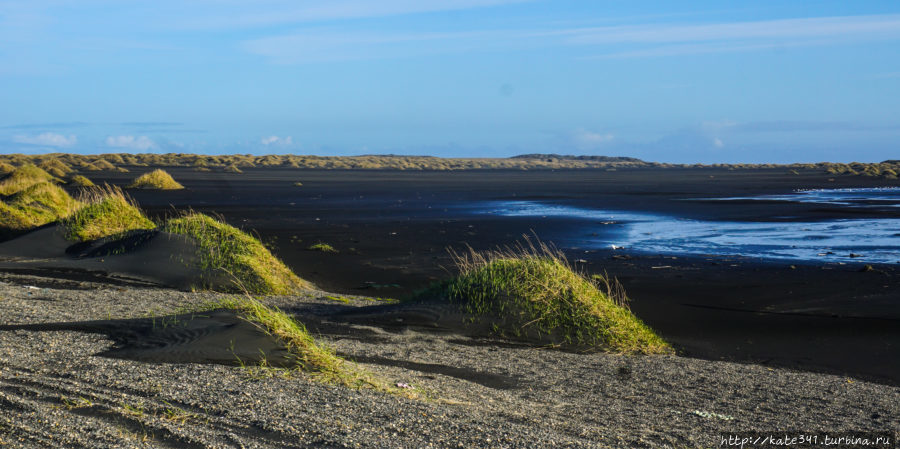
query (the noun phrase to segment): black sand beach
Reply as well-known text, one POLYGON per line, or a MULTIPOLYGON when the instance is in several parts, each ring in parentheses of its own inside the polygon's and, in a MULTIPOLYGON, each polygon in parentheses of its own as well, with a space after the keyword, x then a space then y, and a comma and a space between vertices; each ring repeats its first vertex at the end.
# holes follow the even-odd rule
MULTIPOLYGON (((205 173, 176 168, 169 171, 188 188, 180 192, 131 192, 143 207, 159 217, 184 208, 217 213, 233 225, 254 230, 292 270, 330 292, 401 298, 453 273, 446 247, 485 249, 514 243, 527 233, 557 244, 577 266, 588 272, 609 272, 625 285, 635 313, 677 346, 680 354, 708 359, 758 363, 852 376, 900 385, 900 359, 895 356, 900 340, 900 264, 875 264, 875 270, 863 272, 866 261, 854 263, 773 261, 738 257, 637 254, 626 251, 579 248, 579 229, 570 218, 501 217, 469 214, 465 207, 485 201, 514 200, 543 200, 605 208, 670 214, 706 220, 815 220, 865 217, 900 218, 900 210, 862 211, 846 207, 790 202, 747 201, 743 202, 684 201, 690 199, 788 193, 798 189, 900 186, 900 181, 811 173, 792 174, 783 169, 732 170, 717 168, 524 171, 485 170, 438 172, 248 169, 243 174, 205 173), (339 252, 332 255, 305 249, 319 241, 333 245, 339 252)), ((132 172, 97 177, 98 181, 122 184, 148 168, 131 166, 132 172)))
MULTIPOLYGON (((825 261, 790 262, 727 256, 689 256, 591 248, 578 243, 589 238, 575 220, 559 217, 505 217, 468 211, 483 201, 540 200, 593 207, 673 214, 707 220, 814 220, 868 216, 900 218, 900 212, 785 202, 715 202, 684 199, 786 193, 796 189, 900 185, 895 181, 807 173, 795 176, 782 170, 672 169, 429 172, 248 169, 241 175, 170 168, 170 173, 187 188, 179 191, 129 191, 147 212, 159 218, 187 208, 221 215, 228 223, 254 232, 296 273, 322 289, 294 297, 269 297, 265 301, 297 317, 338 353, 398 383, 409 383, 430 392, 431 401, 421 402, 320 384, 299 378, 260 377, 235 363, 215 343, 239 334, 254 347, 231 347, 237 358, 255 363, 255 347, 266 348, 277 363, 278 348, 248 328, 234 327, 233 317, 220 313, 174 333, 157 324, 185 321, 184 309, 219 295, 178 291, 188 273, 162 254, 173 248, 189 252, 165 234, 153 234, 125 254, 79 259, 56 244, 50 227, 0 245, 0 300, 5 314, 0 327, 0 402, 8 411, 0 415, 0 443, 26 447, 66 444, 75 447, 151 446, 156 447, 425 447, 602 447, 713 446, 721 433, 743 430, 900 430, 898 405, 900 324, 900 265, 825 261), (624 283, 634 312, 676 348, 675 356, 628 356, 569 352, 396 322, 348 316, 347 310, 378 303, 363 298, 403 298, 453 273, 447 248, 481 250, 515 243, 526 233, 557 244, 576 267, 589 273, 608 273, 624 283), (334 246, 335 254, 307 249, 318 241, 334 246), (10 255, 31 256, 27 263, 10 255)), ((132 172, 93 174, 94 181, 124 185, 149 167, 128 167, 132 172)))

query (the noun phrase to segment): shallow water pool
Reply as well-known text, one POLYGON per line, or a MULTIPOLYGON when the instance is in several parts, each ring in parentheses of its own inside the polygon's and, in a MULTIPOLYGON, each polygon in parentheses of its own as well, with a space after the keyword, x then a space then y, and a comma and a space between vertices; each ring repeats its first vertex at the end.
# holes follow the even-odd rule
MULTIPOLYGON (((659 214, 585 208, 535 201, 504 201, 485 204, 482 211, 503 216, 566 217, 584 221, 586 234, 598 236, 589 238, 578 246, 600 248, 623 247, 630 251, 664 254, 679 254, 737 256, 805 261, 900 263, 900 218, 882 218, 839 219, 810 222, 753 222, 697 220, 659 214)), ((849 189, 800 191, 789 194, 736 198, 714 198, 721 201, 736 200, 750 200, 812 202, 852 207, 900 207, 900 188, 879 189, 849 189)))

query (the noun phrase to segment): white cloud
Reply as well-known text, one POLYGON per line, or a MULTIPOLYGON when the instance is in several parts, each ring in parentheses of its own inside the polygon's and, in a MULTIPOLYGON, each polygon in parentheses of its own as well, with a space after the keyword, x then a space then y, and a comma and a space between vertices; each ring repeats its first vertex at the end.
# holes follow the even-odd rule
POLYGON ((77 143, 77 137, 73 135, 66 136, 59 134, 47 132, 35 136, 23 135, 17 135, 13 137, 14 142, 34 145, 60 147, 66 147, 71 146, 77 143))
POLYGON ((326 28, 313 28, 289 34, 264 36, 242 42, 239 47, 251 53, 267 57, 273 62, 283 64, 402 57, 430 54, 479 51, 540 46, 577 46, 601 50, 602 54, 586 55, 584 59, 632 58, 743 52, 836 45, 855 42, 888 41, 900 39, 900 14, 844 16, 698 24, 656 24, 546 29, 471 29, 464 31, 405 31, 401 30, 356 32, 326 28))
POLYGON ((274 136, 263 137, 260 142, 263 145, 269 146, 271 145, 286 146, 294 144, 293 143, 291 135, 284 138, 272 135, 274 136))
POLYGON ((852 42, 883 40, 894 40, 900 38, 900 14, 821 17, 704 24, 665 24, 614 26, 562 30, 547 32, 548 36, 562 36, 567 43, 581 45, 628 45, 638 47, 597 56, 601 58, 618 57, 643 57, 732 52, 838 44, 852 42))
POLYGON ((572 137, 573 143, 576 148, 580 150, 590 150, 595 149, 614 140, 614 135, 610 133, 595 132, 583 129, 576 131, 572 137))
POLYGON ((721 148, 724 147, 724 143, 723 142, 720 138, 716 137, 714 137, 713 140, 713 146, 717 148, 721 148))
POLYGON ((814 38, 845 36, 892 36, 897 37, 900 32, 900 15, 864 15, 791 19, 722 23, 695 25, 648 25, 587 28, 571 30, 566 33, 572 35, 570 42, 587 44, 626 43, 674 43, 761 39, 814 38))
POLYGON ((131 135, 124 135, 120 136, 110 136, 106 138, 106 143, 108 147, 123 148, 133 150, 145 151, 158 148, 157 144, 149 138, 145 136, 136 137, 131 135))

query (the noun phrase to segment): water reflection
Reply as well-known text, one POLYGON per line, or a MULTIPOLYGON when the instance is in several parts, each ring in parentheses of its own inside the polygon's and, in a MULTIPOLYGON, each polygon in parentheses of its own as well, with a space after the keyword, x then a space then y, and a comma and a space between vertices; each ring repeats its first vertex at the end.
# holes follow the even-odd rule
MULTIPOLYGON (((582 246, 604 247, 623 246, 633 251, 654 253, 736 255, 771 259, 838 261, 860 261, 880 263, 900 263, 900 219, 883 218, 845 219, 811 222, 751 222, 695 220, 657 214, 580 208, 530 201, 507 201, 487 204, 486 212, 507 216, 551 216, 583 219, 588 232, 600 230, 582 246)), ((807 191, 784 195, 774 195, 744 198, 755 199, 812 202, 847 205, 851 207, 867 207, 873 200, 884 206, 896 207, 900 202, 900 189, 841 189, 828 191, 807 191)))

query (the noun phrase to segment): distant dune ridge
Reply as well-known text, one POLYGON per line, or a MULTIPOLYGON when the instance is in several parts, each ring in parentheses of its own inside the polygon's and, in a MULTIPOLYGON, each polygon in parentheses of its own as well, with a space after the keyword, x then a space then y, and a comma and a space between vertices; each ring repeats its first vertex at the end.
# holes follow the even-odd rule
POLYGON ((781 168, 799 173, 805 170, 841 175, 876 177, 895 179, 900 171, 900 160, 889 160, 879 163, 833 163, 827 162, 783 164, 681 164, 650 162, 631 157, 596 155, 563 155, 547 153, 524 154, 506 158, 445 158, 430 156, 398 155, 321 156, 309 155, 203 155, 176 153, 158 154, 152 153, 132 154, 128 153, 89 155, 55 153, 40 155, 9 154, 0 156, 0 171, 9 170, 8 166, 20 166, 24 164, 42 164, 50 160, 57 160, 60 164, 53 163, 53 171, 64 175, 68 168, 77 172, 102 171, 128 172, 130 167, 192 167, 201 171, 213 170, 238 174, 246 168, 261 167, 275 167, 305 169, 413 170, 470 170, 493 169, 533 170, 552 169, 700 168, 725 168, 731 170, 748 170, 766 168, 781 168))
POLYGON ((539 159, 570 160, 585 161, 608 162, 630 162, 645 163, 643 160, 630 157, 613 156, 591 155, 562 155, 549 153, 534 153, 530 154, 524 154, 510 157, 513 159, 539 159))

